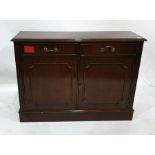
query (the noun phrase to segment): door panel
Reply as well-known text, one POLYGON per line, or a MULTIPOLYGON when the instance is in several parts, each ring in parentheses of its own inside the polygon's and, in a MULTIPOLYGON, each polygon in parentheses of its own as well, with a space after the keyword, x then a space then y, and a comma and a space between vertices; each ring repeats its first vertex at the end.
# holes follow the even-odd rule
POLYGON ((125 108, 127 105, 129 98, 130 92, 130 88, 132 76, 132 66, 134 59, 134 58, 103 58, 82 57, 80 65, 80 86, 79 90, 80 98, 79 109, 96 109, 121 108, 125 108))
POLYGON ((77 81, 76 70, 76 62, 75 58, 52 58, 54 57, 48 58, 40 58, 36 57, 38 58, 24 58, 23 66, 24 72, 24 76, 25 94, 25 108, 30 109, 34 108, 35 109, 74 109, 76 104, 76 85, 77 81))

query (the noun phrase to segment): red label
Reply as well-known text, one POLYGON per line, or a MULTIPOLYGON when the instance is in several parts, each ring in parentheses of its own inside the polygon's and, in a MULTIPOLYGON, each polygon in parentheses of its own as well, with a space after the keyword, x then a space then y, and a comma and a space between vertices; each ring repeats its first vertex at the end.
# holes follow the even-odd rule
POLYGON ((24 46, 24 53, 35 53, 35 47, 33 46, 24 46))

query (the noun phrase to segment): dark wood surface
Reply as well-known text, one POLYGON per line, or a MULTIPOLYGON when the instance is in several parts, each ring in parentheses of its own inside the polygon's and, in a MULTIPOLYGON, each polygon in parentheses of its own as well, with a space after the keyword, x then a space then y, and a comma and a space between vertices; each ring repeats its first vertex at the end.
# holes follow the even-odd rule
POLYGON ((52 109, 75 109, 76 103, 76 95, 77 79, 76 58, 74 57, 67 58, 69 57, 65 58, 26 58, 23 60, 23 64, 22 69, 24 73, 24 78, 25 92, 24 101, 25 103, 23 108, 26 110, 37 109, 51 110, 52 109))
POLYGON ((130 87, 132 80, 133 75, 134 73, 132 69, 134 68, 135 64, 135 58, 133 57, 117 58, 112 57, 108 58, 102 58, 104 57, 95 58, 83 57, 81 58, 80 69, 80 77, 81 83, 80 92, 80 96, 79 108, 82 109, 97 109, 122 108, 126 108, 129 103, 128 98, 130 94, 130 87))
POLYGON ((22 41, 41 42, 48 42, 46 41, 53 42, 70 42, 81 41, 85 42, 98 41, 145 41, 146 39, 130 31, 94 31, 88 32, 90 31, 79 32, 81 31, 73 32, 55 32, 37 31, 21 31, 11 40, 13 41, 17 41, 24 42, 22 41))
POLYGON ((143 37, 136 39, 137 35, 131 32, 99 32, 88 32, 69 32, 60 32, 56 33, 40 32, 21 32, 13 39, 15 48, 15 56, 17 72, 17 76, 19 93, 20 109, 19 113, 20 117, 20 121, 65 121, 98 120, 131 120, 133 115, 133 105, 135 92, 143 45, 144 39, 143 37), (71 39, 73 42, 61 42, 65 40, 71 39), (24 46, 28 47, 30 51, 26 52, 24 46), (80 35, 80 40, 77 41, 77 34, 80 35), (93 34, 97 35, 93 43, 93 34), (87 41, 84 37, 91 40, 91 42, 87 41), (55 40, 59 40, 60 42, 54 42, 55 40))
POLYGON ((49 121, 47 122, 54 121, 99 121, 106 120, 104 121, 111 120, 117 121, 120 120, 132 120, 133 114, 133 110, 108 110, 110 111, 104 110, 61 110, 57 111, 21 111, 19 112, 20 116, 20 121, 23 122, 42 122, 49 121))

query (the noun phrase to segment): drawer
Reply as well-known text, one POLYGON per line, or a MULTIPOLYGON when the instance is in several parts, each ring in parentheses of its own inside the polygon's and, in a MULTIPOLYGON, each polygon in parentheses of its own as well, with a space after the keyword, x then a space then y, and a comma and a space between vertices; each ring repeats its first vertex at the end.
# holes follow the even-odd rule
POLYGON ((76 54, 76 44, 64 43, 54 43, 46 44, 48 43, 42 44, 35 44, 29 43, 31 44, 27 44, 21 45, 24 47, 22 47, 24 55, 35 56, 35 55, 38 56, 49 56, 56 55, 71 54, 76 54))
POLYGON ((84 43, 86 44, 81 44, 81 50, 82 54, 87 55, 104 55, 111 54, 109 55, 114 54, 130 54, 130 53, 132 54, 137 52, 137 44, 135 43, 84 43))

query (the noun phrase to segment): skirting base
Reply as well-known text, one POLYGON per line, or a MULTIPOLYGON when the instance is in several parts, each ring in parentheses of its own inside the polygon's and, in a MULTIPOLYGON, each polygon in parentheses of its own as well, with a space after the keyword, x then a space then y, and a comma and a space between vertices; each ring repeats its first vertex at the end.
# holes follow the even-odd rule
POLYGON ((127 111, 123 110, 56 110, 52 111, 20 111, 19 113, 21 122, 42 122, 59 121, 94 121, 111 120, 132 120, 134 110, 127 111))

